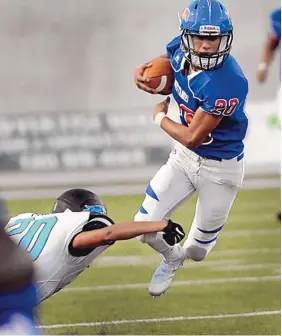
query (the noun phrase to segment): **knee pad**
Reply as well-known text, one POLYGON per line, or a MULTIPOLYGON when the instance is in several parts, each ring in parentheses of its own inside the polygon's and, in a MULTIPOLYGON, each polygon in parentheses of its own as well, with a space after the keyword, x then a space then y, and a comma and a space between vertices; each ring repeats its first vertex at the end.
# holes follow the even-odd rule
POLYGON ((187 247, 186 252, 187 258, 191 259, 194 261, 201 261, 207 256, 208 252, 206 249, 195 245, 190 245, 192 246, 187 247))

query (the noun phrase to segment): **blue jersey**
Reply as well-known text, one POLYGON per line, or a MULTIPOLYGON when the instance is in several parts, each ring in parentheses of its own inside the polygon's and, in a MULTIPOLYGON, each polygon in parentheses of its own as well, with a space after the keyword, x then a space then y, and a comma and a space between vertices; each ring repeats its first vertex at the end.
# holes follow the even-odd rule
POLYGON ((34 284, 29 284, 22 289, 11 292, 0 292, 0 335, 12 335, 16 334, 25 335, 37 335, 40 333, 35 329, 36 325, 34 314, 34 310, 36 306, 37 302, 36 288, 35 288, 34 284))
POLYGON ((275 39, 280 41, 281 39, 281 8, 280 8, 273 11, 270 16, 271 24, 271 28, 273 36, 275 39))
POLYGON ((172 94, 179 107, 181 123, 188 127, 197 109, 200 108, 207 113, 217 116, 223 117, 220 123, 203 143, 202 145, 195 149, 190 149, 199 155, 206 158, 227 159, 231 159, 242 154, 244 149, 243 141, 245 137, 248 125, 248 121, 244 109, 248 92, 248 82, 236 60, 230 55, 222 67, 214 71, 199 71, 187 76, 183 74, 183 68, 186 61, 180 49, 181 38, 178 36, 167 45, 167 54, 171 62, 174 73, 175 80, 172 94))

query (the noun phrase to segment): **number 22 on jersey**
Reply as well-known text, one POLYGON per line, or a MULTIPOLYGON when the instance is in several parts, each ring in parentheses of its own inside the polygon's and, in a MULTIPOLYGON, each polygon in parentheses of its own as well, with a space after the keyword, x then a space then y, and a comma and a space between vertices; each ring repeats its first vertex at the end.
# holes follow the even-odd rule
POLYGON ((55 216, 40 218, 37 219, 33 217, 25 218, 19 218, 10 223, 7 228, 7 232, 9 236, 23 235, 19 241, 18 244, 20 247, 28 251, 33 261, 34 261, 39 257, 43 250, 47 242, 51 232, 59 219, 55 216))

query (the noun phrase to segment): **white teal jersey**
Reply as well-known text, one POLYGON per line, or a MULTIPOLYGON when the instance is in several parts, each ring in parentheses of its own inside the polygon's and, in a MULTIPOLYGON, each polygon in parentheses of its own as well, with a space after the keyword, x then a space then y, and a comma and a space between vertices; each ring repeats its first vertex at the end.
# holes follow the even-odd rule
MULTIPOLYGON (((46 299, 70 283, 98 256, 110 246, 108 245, 98 247, 93 250, 88 249, 84 251, 85 256, 75 256, 70 253, 70 243, 76 234, 82 231, 84 226, 89 222, 90 212, 63 212, 65 213, 47 214, 44 215, 27 213, 11 218, 5 229, 10 237, 21 247, 28 251, 35 265, 37 289, 38 291, 38 301, 40 302, 46 299)), ((109 226, 113 223, 108 220, 106 216, 102 216, 98 219, 109 226)))

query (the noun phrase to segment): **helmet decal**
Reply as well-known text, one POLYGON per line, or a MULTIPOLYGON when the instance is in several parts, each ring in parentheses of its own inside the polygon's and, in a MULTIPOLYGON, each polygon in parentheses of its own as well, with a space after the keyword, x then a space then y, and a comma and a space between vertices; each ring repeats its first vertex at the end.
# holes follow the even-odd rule
POLYGON ((190 12, 189 8, 185 8, 182 14, 182 18, 185 22, 189 22, 188 21, 190 15, 190 12))
POLYGON ((84 208, 86 208, 82 211, 87 212, 89 212, 97 214, 106 214, 105 208, 101 205, 85 205, 84 208))

